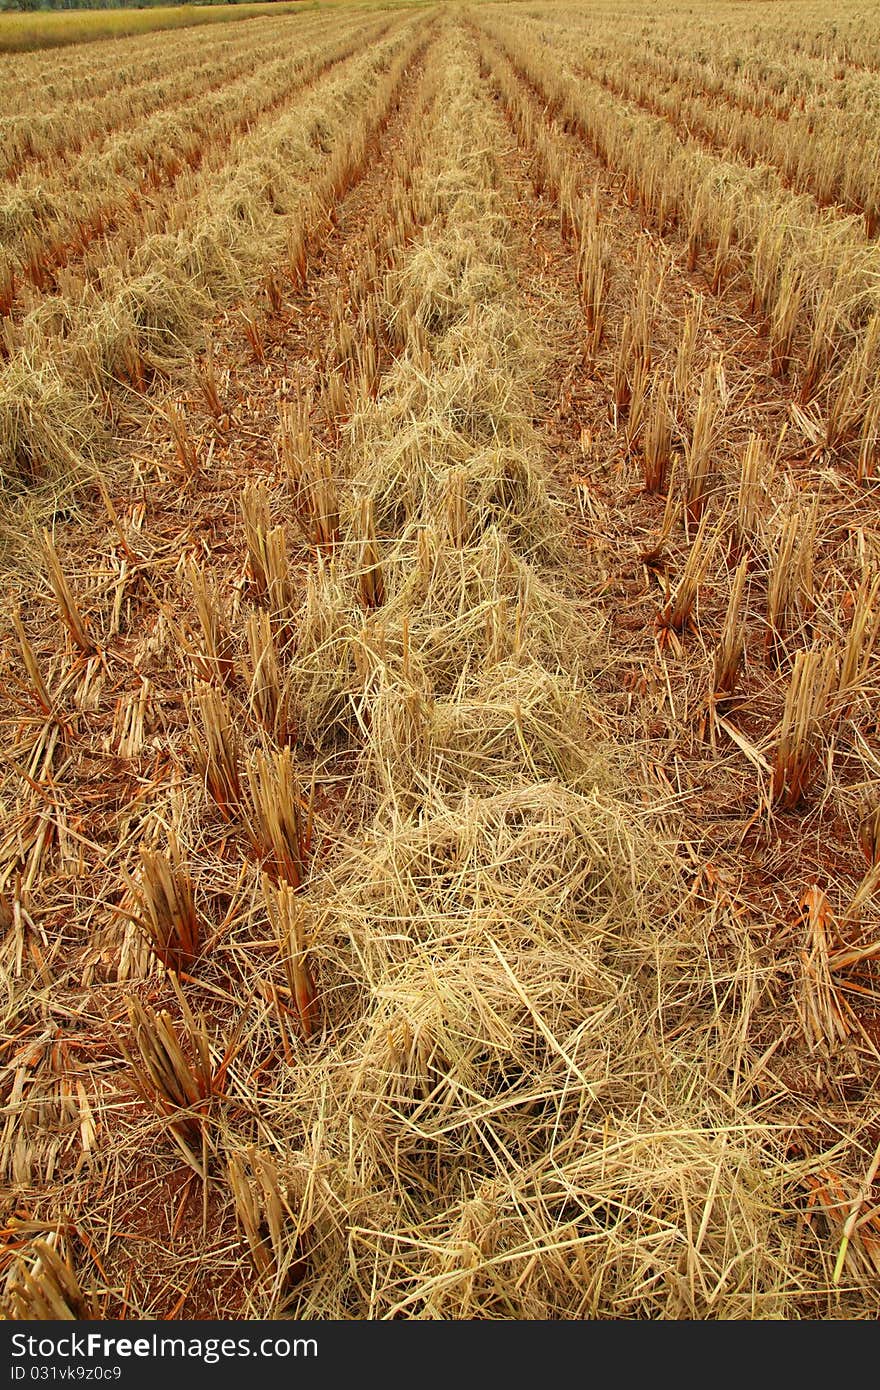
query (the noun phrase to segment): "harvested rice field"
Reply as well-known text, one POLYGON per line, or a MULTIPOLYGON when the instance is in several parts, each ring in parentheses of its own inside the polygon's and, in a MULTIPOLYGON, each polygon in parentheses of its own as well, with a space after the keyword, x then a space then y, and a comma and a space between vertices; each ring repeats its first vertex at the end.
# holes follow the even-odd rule
POLYGON ((270 0, 266 3, 198 4, 181 3, 166 5, 156 5, 139 0, 139 8, 37 10, 21 5, 22 12, 0 11, 0 52, 22 52, 116 38, 167 29, 248 19, 260 14, 280 14, 293 9, 302 9, 332 2, 325 0, 270 0))
POLYGON ((535 3, 323 8, 0 59, 0 550, 1 1309, 9 1319, 876 1319, 880 1300, 880 7, 862 0, 714 0, 707 4, 535 3))

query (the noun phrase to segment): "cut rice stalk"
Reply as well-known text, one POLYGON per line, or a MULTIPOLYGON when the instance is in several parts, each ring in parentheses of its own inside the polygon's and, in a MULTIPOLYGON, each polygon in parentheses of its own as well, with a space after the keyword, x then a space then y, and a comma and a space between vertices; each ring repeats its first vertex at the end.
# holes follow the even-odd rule
POLYGON ((787 693, 774 759, 770 793, 771 802, 789 810, 798 806, 811 788, 816 776, 821 757, 821 742, 828 716, 828 700, 835 671, 833 651, 815 648, 796 655, 787 693))
POLYGON ((91 655, 97 651, 97 647, 88 625, 81 614, 66 577, 63 572, 52 537, 48 531, 43 531, 41 544, 43 557, 49 582, 55 597, 61 619, 77 647, 86 655, 91 655))
POLYGON ((221 693, 214 687, 197 682, 193 701, 200 714, 201 730, 190 719, 190 728, 195 762, 208 791, 218 806, 225 819, 231 820, 238 814, 241 803, 241 785, 239 767, 239 743, 228 707, 221 693))
POLYGON ((281 880, 276 889, 265 874, 263 880, 263 892, 269 918, 277 941, 291 996, 295 1003, 303 1035, 307 1039, 317 1030, 320 1020, 320 1003, 310 960, 305 928, 306 907, 292 885, 281 880))
POLYGON ((83 1292, 72 1263, 69 1253, 65 1251, 57 1234, 52 1233, 45 1239, 34 1239, 29 1252, 34 1258, 30 1264, 20 1257, 13 1270, 9 1292, 12 1318, 21 1321, 52 1321, 89 1320, 97 1315, 83 1292))
POLYGON ((141 922, 154 953, 166 968, 178 973, 189 970, 199 954, 200 944, 200 922, 196 911, 193 881, 183 863, 176 837, 171 834, 168 855, 161 851, 142 848, 140 852, 139 896, 142 909, 141 922))
POLYGON ((247 764, 246 771, 249 799, 245 812, 246 827, 256 854, 273 880, 285 880, 296 889, 306 881, 313 834, 314 783, 308 802, 301 797, 294 774, 291 750, 287 747, 279 752, 265 753, 257 749, 247 764))

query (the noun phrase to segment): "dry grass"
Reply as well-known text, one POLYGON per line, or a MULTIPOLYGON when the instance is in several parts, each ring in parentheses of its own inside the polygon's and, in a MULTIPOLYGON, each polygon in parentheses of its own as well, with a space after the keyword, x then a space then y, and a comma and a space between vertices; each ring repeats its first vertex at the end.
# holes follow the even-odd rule
MULTIPOLYGON (((141 132, 128 129, 109 151, 87 152, 71 171, 57 150, 46 153, 54 178, 50 192, 40 180, 27 197, 13 190, 6 219, 11 235, 4 284, 18 286, 15 318, 4 318, 4 363, 0 385, 0 472, 6 486, 81 482, 106 455, 108 418, 134 411, 154 377, 179 365, 200 340, 214 306, 238 301, 247 283, 255 293, 295 226, 304 255, 326 216, 326 206, 363 156, 365 133, 379 126, 412 50, 411 20, 357 16, 342 34, 330 24, 304 22, 302 49, 223 85, 221 96, 208 92, 180 123, 159 110, 141 132), (333 159, 309 133, 327 120, 333 159), (166 150, 166 165, 153 174, 155 147, 166 150), (143 182, 156 185, 152 202, 136 192, 143 182), (352 101, 359 106, 361 125, 348 126, 352 101)), ((196 365, 195 377, 217 423, 225 421, 230 404, 218 377, 208 334, 207 351, 196 365)))
POLYGON ((205 684, 198 684, 195 690, 193 704, 199 711, 200 727, 193 725, 191 731, 194 758, 206 788, 226 819, 230 819, 237 813, 241 799, 239 741, 229 709, 219 691, 205 684))
POLYGON ((298 4, 261 4, 156 6, 133 10, 119 9, 108 13, 85 10, 66 13, 14 14, 4 13, 0 18, 0 52, 23 52, 139 35, 155 31, 200 25, 232 22, 263 16, 299 11, 309 7, 298 4))
MULTIPOLYGON (((155 183, 161 225, 135 256, 177 268, 135 292, 116 262, 111 334, 88 356, 95 296, 34 291, 40 323, 69 312, 52 341, 56 374, 28 380, 10 356, 11 386, 45 393, 45 414, 16 405, 3 436, 21 489, 40 451, 99 413, 115 458, 100 487, 20 557, 0 651, 8 758, 0 785, 0 978, 4 1008, 2 1168, 9 1194, 2 1308, 8 1318, 243 1316, 319 1319, 876 1318, 878 883, 878 531, 864 390, 875 342, 855 298, 806 324, 818 301, 808 265, 786 322, 783 250, 744 219, 745 171, 710 182, 703 145, 668 144, 637 100, 623 136, 613 86, 573 73, 588 57, 578 10, 538 6, 538 21, 516 6, 358 20, 295 70, 307 85, 223 152, 184 173, 176 212, 155 183), (75 363, 96 394, 77 415, 75 363)), ((829 230, 823 274, 836 295, 840 247, 829 230)), ((638 20, 670 43, 668 5, 638 20)), ((601 32, 621 36, 628 21, 600 6, 601 32)), ((607 83, 627 82, 609 47, 607 83)), ((32 333, 14 306, 10 332, 32 333)))
POLYGON ((141 849, 141 869, 139 891, 142 907, 141 921, 153 950, 164 966, 177 972, 191 968, 199 952, 200 925, 195 906, 193 883, 180 859, 179 847, 172 841, 169 855, 145 849, 141 849))
POLYGON ((710 515, 705 514, 692 542, 683 571, 672 596, 661 612, 659 620, 661 629, 680 632, 693 621, 701 584, 705 578, 711 564, 726 522, 726 516, 710 527, 710 515))
POLYGON ((828 717, 828 704, 833 676, 833 652, 813 649, 796 655, 786 696, 775 757, 770 797, 788 810, 798 806, 809 790, 816 776, 821 760, 821 741, 828 717))
POLYGON ((33 1261, 29 1264, 21 1260, 14 1269, 10 1283, 10 1294, 13 1316, 20 1320, 53 1321, 88 1319, 93 1316, 93 1311, 83 1294, 69 1259, 65 1254, 55 1232, 46 1239, 34 1241, 32 1247, 33 1261))
POLYGON ((744 654, 744 637, 741 611, 748 569, 748 559, 743 559, 737 569, 732 582, 729 600, 714 660, 714 676, 713 685, 716 698, 728 699, 735 690, 744 654))

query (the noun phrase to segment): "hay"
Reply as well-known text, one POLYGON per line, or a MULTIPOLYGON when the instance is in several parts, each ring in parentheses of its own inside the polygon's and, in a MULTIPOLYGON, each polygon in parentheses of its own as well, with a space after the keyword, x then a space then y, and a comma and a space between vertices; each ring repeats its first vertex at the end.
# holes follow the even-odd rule
POLYGON ((326 889, 324 935, 337 943, 326 948, 321 977, 350 1023, 343 1043, 292 1076, 287 1101, 299 1109, 307 1133, 316 1119, 315 1096, 321 1096, 320 1199, 313 1199, 306 1239, 316 1273, 294 1304, 298 1315, 339 1313, 353 1298, 366 1316, 465 1317, 746 1317, 782 1315, 799 1260, 797 1227, 777 1220, 782 1164, 771 1129, 728 1113, 691 1058, 677 1058, 662 1038, 675 1013, 696 1028, 713 1017, 713 997, 698 981, 699 950, 675 930, 662 854, 628 809, 603 792, 579 796, 554 783, 533 783, 483 797, 435 798, 417 821, 393 811, 366 842, 343 853, 326 889), (336 1288, 318 1272, 330 1262, 341 1274, 336 1288), (661 959, 666 1013, 655 1009, 661 959), (332 1217, 345 1204, 347 1241, 332 1217), (359 1155, 354 1186, 346 1154, 359 1155))
POLYGON ((0 379, 0 480, 4 493, 72 479, 81 481, 88 473, 86 459, 101 443, 103 432, 94 414, 92 402, 82 388, 65 380, 50 363, 37 364, 24 357, 18 357, 6 366, 0 379))
POLYGON ((446 531, 446 505, 451 474, 456 467, 462 477, 463 504, 466 511, 466 534, 452 537, 454 545, 496 527, 525 559, 558 564, 565 554, 560 506, 549 494, 544 471, 537 457, 524 448, 498 441, 475 451, 464 431, 428 410, 428 423, 422 431, 414 425, 374 450, 365 466, 356 472, 351 482, 356 494, 361 492, 372 501, 377 528, 387 536, 400 537, 411 520, 427 518, 446 531))
MULTIPOLYGON (((710 496, 700 536, 714 541, 659 658, 625 670, 607 640, 617 616, 650 624, 662 600, 613 531, 631 475, 579 482, 599 558, 572 560, 553 480, 558 351, 532 323, 528 232, 502 114, 489 99, 471 30, 442 21, 432 86, 414 91, 383 146, 392 175, 386 206, 363 228, 347 203, 334 233, 326 217, 374 154, 422 21, 416 16, 362 60, 315 86, 271 127, 242 137, 233 177, 187 236, 172 225, 143 251, 159 278, 119 273, 105 323, 87 291, 66 327, 106 365, 199 336, 204 304, 254 286, 262 247, 316 312, 292 313, 287 288, 245 308, 252 334, 221 324, 185 413, 159 415, 158 466, 115 502, 105 488, 112 552, 97 559, 58 538, 56 597, 74 642, 77 614, 95 618, 100 653, 83 630, 74 662, 39 589, 21 611, 12 673, 22 692, 0 850, 0 968, 13 1051, 0 1165, 24 1207, 65 1209, 108 1268, 65 1248, 54 1262, 30 1239, 2 1294, 4 1313, 168 1316, 166 1228, 151 1245, 161 1278, 143 1255, 132 1192, 165 1192, 175 1261, 190 1258, 199 1287, 175 1290, 172 1315, 209 1305, 259 1318, 746 1318, 877 1312, 871 1273, 876 1136, 863 1089, 855 1005, 846 1011, 845 1057, 830 1055, 829 1009, 869 979, 876 955, 873 868, 831 931, 830 890, 788 929, 783 901, 756 905, 710 860, 714 789, 693 745, 731 728, 760 767, 766 754, 703 702, 715 670, 704 622, 722 621, 730 574, 710 496), (270 437, 283 399, 282 440, 273 460, 270 437), (371 116, 350 134, 349 99, 371 116), (221 380, 224 343, 242 349, 221 380), (693 829, 680 809, 705 798, 693 829), (628 716, 646 686, 644 724, 628 716), (269 424, 255 442, 249 412, 269 424)), ((856 757, 875 680, 857 636, 872 629, 871 537, 846 530, 862 569, 861 596, 812 588, 818 644, 846 656, 821 733, 831 779, 835 739, 856 757)), ((654 313, 655 250, 643 253, 626 362, 631 453, 654 313)), ((563 236, 576 234, 579 186, 562 155, 569 137, 541 115, 544 192, 558 198, 563 236)), ((855 843, 873 863, 878 834, 859 786, 848 801, 855 843)), ((659 546, 678 559, 680 494, 670 485, 659 546)), ((765 573, 757 562, 730 613, 751 623, 765 573)), ((750 677, 748 654, 729 639, 721 665, 750 677)), ((547 254, 572 268, 574 258, 548 219, 547 254)), ((686 380, 674 403, 682 436, 690 412, 686 380)), ((654 524, 662 503, 626 494, 654 524)), ((719 365, 713 383, 726 410, 733 396, 719 365)), ((758 496, 748 535, 764 533, 758 496)), ((602 312, 619 309, 616 280, 602 312)))

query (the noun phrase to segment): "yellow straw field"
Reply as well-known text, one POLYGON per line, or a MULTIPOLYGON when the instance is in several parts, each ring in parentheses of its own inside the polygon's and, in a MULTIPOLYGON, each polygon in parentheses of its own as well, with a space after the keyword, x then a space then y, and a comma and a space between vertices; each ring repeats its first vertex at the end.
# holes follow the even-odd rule
POLYGON ((291 0, 291 3, 246 3, 238 5, 184 5, 154 6, 137 9, 46 11, 0 14, 0 52, 22 52, 145 34, 155 31, 236 21, 315 8, 315 0, 291 0))
POLYGON ((21 1319, 877 1319, 880 1282, 880 16, 867 0, 643 5, 630 0, 520 0, 506 4, 309 7, 200 30, 184 28, 0 59, 0 1000, 1 1312, 21 1319))

